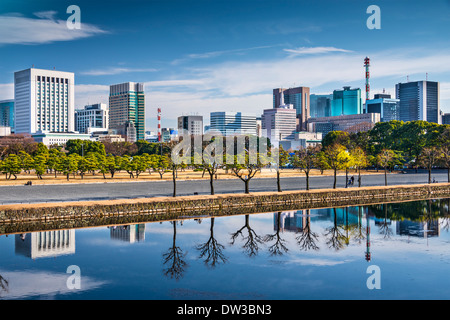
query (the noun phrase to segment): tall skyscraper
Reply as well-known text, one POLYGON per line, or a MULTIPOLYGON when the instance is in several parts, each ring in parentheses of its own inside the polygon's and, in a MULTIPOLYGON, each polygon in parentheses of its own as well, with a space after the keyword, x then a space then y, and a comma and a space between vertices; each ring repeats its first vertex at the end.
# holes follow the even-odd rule
POLYGON ((132 122, 136 131, 136 140, 145 140, 145 100, 144 87, 143 83, 126 82, 128 83, 117 84, 110 86, 109 107, 109 125, 110 129, 116 129, 118 133, 127 136, 127 132, 123 132, 127 128, 131 128, 132 126, 127 125, 127 122, 132 122))
POLYGON ((316 118, 317 117, 327 117, 331 116, 331 104, 333 99, 333 95, 332 94, 326 95, 321 95, 311 94, 310 97, 310 117, 316 118))
POLYGON ((109 126, 109 122, 108 109, 106 103, 99 103, 97 104, 89 105, 84 107, 84 109, 75 110, 75 130, 81 133, 90 133, 89 130, 98 131, 101 129, 105 132, 109 126))
POLYGON ((7 127, 11 128, 11 132, 14 132, 14 101, 15 100, 12 99, 8 100, 4 100, 0 101, 0 127, 7 127))
POLYGON ((31 68, 14 73, 15 111, 15 133, 58 132, 74 132, 74 73, 51 70, 46 70, 31 68))
POLYGON ((292 104, 296 111, 297 123, 297 131, 302 131, 306 130, 307 125, 306 124, 307 120, 310 116, 310 87, 296 87, 294 88, 285 89, 281 88, 273 89, 273 108, 277 108, 281 105, 286 104, 292 104))
POLYGON ((399 109, 401 121, 409 121, 422 120, 436 123, 440 123, 440 101, 439 82, 425 81, 418 81, 414 82, 400 83, 396 84, 396 98, 400 100, 399 109))
POLYGON ((185 130, 189 132, 189 134, 194 135, 202 135, 203 133, 203 116, 200 116, 191 115, 187 116, 182 116, 178 117, 178 131, 181 132, 181 130, 185 130))
POLYGON ((256 126, 256 116, 239 112, 210 112, 210 132, 220 132, 223 136, 236 135, 257 135, 256 126))
POLYGON ((341 90, 333 90, 333 96, 331 112, 331 116, 351 115, 358 114, 362 114, 363 112, 361 94, 361 88, 352 89, 348 85, 341 90))

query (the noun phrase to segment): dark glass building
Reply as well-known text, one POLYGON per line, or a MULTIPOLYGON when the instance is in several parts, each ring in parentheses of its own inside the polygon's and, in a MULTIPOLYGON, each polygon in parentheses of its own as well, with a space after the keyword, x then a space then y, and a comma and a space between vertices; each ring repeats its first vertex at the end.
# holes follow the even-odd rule
POLYGON ((440 111, 439 82, 427 81, 415 81, 417 82, 398 83, 396 86, 396 98, 400 100, 399 111, 401 121, 409 121, 422 120, 435 123, 440 123, 440 116, 439 118, 440 111))

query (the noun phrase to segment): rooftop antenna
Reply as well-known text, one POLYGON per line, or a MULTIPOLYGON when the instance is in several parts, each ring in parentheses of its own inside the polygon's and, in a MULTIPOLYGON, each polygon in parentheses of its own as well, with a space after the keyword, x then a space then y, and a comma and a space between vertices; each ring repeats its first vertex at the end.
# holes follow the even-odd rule
POLYGON ((426 81, 428 81, 428 73, 426 73, 426 81))
POLYGON ((407 82, 409 82, 409 75, 407 75, 407 82))

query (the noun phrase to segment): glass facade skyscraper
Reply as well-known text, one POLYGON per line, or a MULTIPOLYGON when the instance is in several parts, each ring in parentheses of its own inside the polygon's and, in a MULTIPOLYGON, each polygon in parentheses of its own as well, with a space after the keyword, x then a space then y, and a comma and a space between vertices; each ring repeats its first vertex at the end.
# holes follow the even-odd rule
POLYGON ((417 82, 398 83, 396 86, 396 98, 400 100, 400 121, 411 121, 420 120, 437 123, 440 123, 440 119, 439 115, 440 111, 440 103, 439 82, 425 81, 415 81, 417 82))
POLYGON ((4 100, 0 101, 0 127, 9 127, 11 128, 11 132, 14 132, 14 100, 12 99, 10 100, 4 100))
POLYGON ((331 106, 333 98, 333 94, 325 95, 321 95, 311 94, 310 97, 310 116, 314 118, 321 117, 327 117, 331 116, 331 106))
POLYGON ((127 134, 124 130, 129 127, 128 122, 132 122, 136 131, 136 140, 145 140, 145 100, 144 87, 143 83, 126 82, 128 83, 117 84, 110 86, 109 107, 109 125, 110 129, 116 129, 118 133, 127 136, 127 134))
POLYGON ((349 87, 344 87, 343 90, 333 90, 333 97, 331 111, 331 116, 351 115, 356 114, 363 114, 361 94, 361 88, 352 89, 349 87))

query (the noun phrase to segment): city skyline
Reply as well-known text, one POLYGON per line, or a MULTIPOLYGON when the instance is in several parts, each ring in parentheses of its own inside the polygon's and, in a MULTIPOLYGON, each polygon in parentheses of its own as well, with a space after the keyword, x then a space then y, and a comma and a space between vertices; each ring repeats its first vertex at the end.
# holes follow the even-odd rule
POLYGON ((441 32, 450 26, 450 1, 435 1, 432 6, 421 1, 378 1, 374 3, 359 1, 272 2, 266 1, 155 1, 143 3, 138 1, 113 1, 109 4, 95 4, 84 1, 76 2, 81 11, 81 30, 69 30, 66 25, 68 1, 11 1, 5 0, 0 9, 0 49, 3 63, 0 67, 0 100, 14 99, 14 72, 33 67, 43 69, 71 72, 75 73, 75 109, 81 109, 87 104, 108 103, 109 87, 115 83, 134 82, 144 83, 146 98, 146 130, 155 130, 157 125, 157 108, 162 108, 162 127, 177 127, 177 117, 183 114, 200 114, 208 124, 210 111, 244 111, 261 115, 264 109, 272 108, 272 89, 305 86, 311 88, 311 94, 329 94, 345 85, 364 90, 365 84, 363 63, 366 56, 371 57, 371 96, 384 90, 395 97, 395 85, 400 82, 427 80, 440 82, 441 108, 444 113, 450 112, 450 66, 444 63, 449 57, 450 45, 441 32), (371 3, 381 7, 381 30, 369 30, 365 23, 370 16, 365 11, 371 3))

